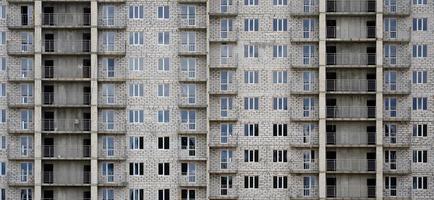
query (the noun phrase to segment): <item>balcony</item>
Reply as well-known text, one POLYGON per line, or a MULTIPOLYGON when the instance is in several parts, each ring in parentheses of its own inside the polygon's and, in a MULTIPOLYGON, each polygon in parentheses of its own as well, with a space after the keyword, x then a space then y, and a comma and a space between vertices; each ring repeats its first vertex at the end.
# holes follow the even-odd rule
POLYGON ((375 41, 376 39, 376 27, 374 26, 368 26, 364 28, 362 26, 361 30, 362 28, 360 35, 350 33, 349 34, 347 29, 341 30, 339 29, 335 26, 327 26, 327 41, 332 41, 336 42, 343 41, 354 42, 358 42, 375 41), (362 30, 365 29, 364 31, 362 30))
POLYGON ((397 95, 401 94, 402 95, 407 95, 411 93, 411 81, 401 80, 399 81, 394 82, 396 83, 384 83, 383 88, 383 93, 386 94, 397 95))
POLYGON ((383 62, 384 68, 402 69, 406 69, 410 67, 411 65, 411 56, 409 52, 402 52, 404 53, 398 56, 391 56, 385 57, 383 58, 383 62))
MULTIPOLYGON (((341 190, 335 185, 327 185, 326 188, 326 192, 327 198, 346 199, 375 199, 376 197, 376 186, 359 186, 360 189, 357 194, 355 191, 347 191, 341 190)), ((344 188, 348 188, 347 186, 344 188)))
POLYGON ((218 1, 214 2, 210 2, 210 9, 209 14, 210 16, 223 17, 233 17, 238 15, 238 2, 231 2, 236 4, 229 4, 223 5, 218 1))
POLYGON ((91 68, 90 66, 72 66, 68 67, 50 66, 44 66, 43 69, 43 79, 53 81, 85 81, 90 80, 91 68))
POLYGON ((376 54, 374 53, 327 53, 326 58, 326 64, 329 65, 349 66, 349 67, 353 66, 357 66, 364 65, 362 66, 369 65, 376 65, 376 54))
POLYGON ((210 31, 210 42, 214 42, 229 43, 235 43, 237 42, 239 38, 237 29, 234 26, 232 30, 226 30, 222 31, 220 27, 216 30, 214 30, 210 31))
POLYGON ((294 42, 314 42, 319 40, 319 31, 317 27, 315 29, 306 31, 296 30, 291 30, 291 41, 294 42))
POLYGON ((234 69, 238 67, 238 54, 236 54, 226 57, 211 57, 210 60, 210 68, 223 69, 234 69))
POLYGON ((301 109, 297 109, 294 107, 293 106, 290 112, 290 119, 293 121, 315 121, 319 120, 319 114, 317 108, 314 107, 306 108, 301 107, 301 109))
POLYGON ((203 56, 207 55, 207 53, 204 45, 200 45, 196 43, 180 43, 178 53, 179 56, 203 56))
POLYGON ((19 119, 13 119, 8 122, 8 132, 11 133, 34 133, 34 127, 33 118, 32 121, 22 121, 19 119))
POLYGON ((319 169, 319 163, 317 160, 311 159, 309 160, 304 161, 300 160, 293 160, 291 166, 291 173, 298 174, 302 174, 307 173, 305 174, 314 173, 318 173, 319 169))
POLYGON ((376 1, 374 0, 357 0, 353 1, 343 0, 327 0, 326 5, 326 11, 330 14, 356 15, 359 14, 359 15, 374 14, 376 11, 376 1))
POLYGON ((119 56, 124 56, 126 53, 126 45, 127 47, 126 40, 125 42, 115 43, 100 43, 98 46, 98 55, 102 55, 119 56))
POLYGON ((55 172, 51 171, 44 171, 43 174, 42 181, 42 185, 47 186, 85 186, 90 185, 91 177, 91 172, 89 171, 83 171, 79 173, 74 176, 69 176, 65 179, 65 174, 61 173, 62 174, 56 174, 55 172))
POLYGON ((34 80, 34 70, 30 69, 16 69, 21 67, 22 66, 12 65, 10 63, 8 73, 8 77, 9 81, 24 81, 33 82, 34 80))
POLYGON ((113 69, 108 69, 108 68, 101 65, 100 67, 99 65, 98 77, 98 81, 101 82, 109 82, 113 83, 114 82, 121 82, 119 83, 125 82, 128 75, 132 76, 131 75, 134 73, 128 74, 126 66, 120 66, 116 68, 116 67, 113 69))
POLYGON ((411 173, 412 165, 412 160, 400 159, 393 158, 395 159, 389 159, 386 163, 386 160, 383 165, 383 170, 384 174, 390 174, 388 175, 395 174, 409 174, 411 173))
MULTIPOLYGON (((238 170, 236 159, 233 159, 233 158, 225 162, 212 162, 210 167, 209 172, 211 174, 217 174, 215 175, 224 174, 236 174, 238 170)), ((219 152, 218 150, 218 156, 220 156, 220 150, 219 152)), ((216 158, 218 160, 220 160, 220 157, 218 159, 216 158)))
POLYGON ((127 26, 126 21, 127 23, 127 20, 125 16, 123 15, 119 16, 113 17, 102 17, 98 19, 98 29, 125 29, 127 26))
POLYGON ((44 42, 43 40, 42 50, 43 54, 64 55, 86 55, 90 54, 90 40, 79 40, 75 41, 67 40, 45 40, 44 42))
POLYGON ((7 53, 10 55, 19 55, 17 56, 24 55, 29 55, 34 54, 34 46, 31 42, 25 41, 13 41, 9 40, 8 42, 7 40, 7 53))
POLYGON ((24 29, 33 28, 34 26, 34 24, 33 15, 16 13, 10 12, 7 17, 7 27, 10 29, 24 29))
POLYGON ((206 83, 207 79, 205 69, 199 68, 192 70, 188 69, 186 70, 182 70, 180 69, 178 73, 178 80, 179 82, 190 83, 198 83, 203 82, 201 83, 206 83))
POLYGON ((326 80, 327 86, 326 84, 327 92, 330 93, 346 93, 344 94, 351 93, 371 93, 376 91, 376 80, 374 79, 328 79, 326 80))
POLYGON ((326 111, 326 117, 330 120, 366 120, 370 119, 375 120, 376 114, 376 107, 374 106, 327 106, 326 111))
POLYGON ((118 108, 122 109, 126 107, 127 103, 127 96, 121 95, 111 95, 103 94, 99 96, 98 101, 98 107, 101 108, 118 108))
POLYGON ((178 127, 178 134, 207 134, 207 119, 205 118, 197 118, 197 116, 194 120, 186 121, 184 121, 180 120, 178 127))
POLYGON ((384 1, 383 10, 383 15, 388 16, 409 16, 411 13, 411 1, 407 0, 396 0, 396 4, 394 4, 390 3, 388 6, 387 2, 389 1, 384 1))
MULTIPOLYGON (((31 186, 29 187, 34 186, 34 175, 22 176, 20 171, 15 171, 14 173, 12 170, 8 173, 7 177, 7 181, 9 186, 16 186, 20 187, 31 186)), ((16 166, 16 169, 18 170, 20 166, 16 166)))
POLYGON ((183 150, 181 146, 178 150, 178 160, 181 161, 207 161, 206 152, 206 148, 204 148, 198 147, 199 141, 195 141, 197 142, 193 145, 196 145, 194 149, 187 149, 190 147, 186 147, 188 148, 183 150))
MULTIPOLYGON (((319 66, 319 59, 317 55, 310 55, 312 56, 308 56, 304 57, 304 56, 300 58, 292 58, 292 66, 291 67, 295 69, 299 69, 314 68, 318 68, 319 66)), ((292 55, 290 56, 292 57, 292 55)))
POLYGON ((42 127, 43 132, 86 132, 90 131, 91 120, 89 119, 43 119, 42 122, 42 127))
POLYGON ((326 162, 327 173, 375 173, 376 167, 376 160, 374 159, 327 159, 326 162))
POLYGON ((319 14, 319 1, 317 0, 313 0, 309 1, 308 0, 309 4, 305 4, 304 1, 300 1, 298 0, 296 1, 288 1, 291 5, 290 4, 291 10, 291 15, 294 16, 298 16, 302 17, 307 16, 314 16, 319 14))
POLYGON ((101 160, 123 160, 127 159, 128 155, 127 153, 126 146, 122 147, 122 144, 120 147, 110 148, 112 149, 106 148, 108 149, 100 148, 98 150, 98 159, 101 160))
POLYGON ((91 97, 91 93, 86 93, 76 94, 76 98, 72 98, 68 95, 64 96, 59 94, 55 94, 54 92, 44 92, 43 95, 43 106, 46 107, 89 107, 90 105, 91 97), (81 94, 82 98, 78 98, 81 94))
POLYGON ((229 109, 225 110, 219 110, 219 112, 216 112, 211 115, 209 121, 212 122, 234 122, 238 121, 239 117, 239 112, 234 109, 229 109))
POLYGON ((410 121, 411 119, 411 111, 412 111, 410 107, 406 108, 399 108, 395 107, 390 109, 385 108, 385 109, 383 112, 383 120, 386 121, 410 121))
POLYGON ((71 28, 86 27, 90 27, 91 19, 91 14, 89 13, 43 13, 42 16, 42 26, 45 28, 71 28))
POLYGON ((34 105, 34 97, 32 96, 22 96, 8 95, 8 105, 9 107, 20 108, 24 108, 33 107, 34 105))
POLYGON ((326 141, 328 146, 339 147, 357 147, 375 145, 376 143, 376 133, 374 132, 362 133, 347 135, 348 134, 338 134, 335 132, 327 132, 326 135, 326 141))
POLYGON ((411 29, 401 29, 399 28, 395 31, 384 31, 383 34, 383 40, 386 42, 410 42, 411 40, 411 29))
POLYGON ((116 134, 122 134, 126 133, 126 124, 121 122, 99 122, 98 125, 98 131, 99 133, 116 134))
POLYGON ((290 199, 300 200, 307 199, 318 199, 319 195, 319 189, 318 185, 310 185, 310 187, 307 187, 301 184, 300 184, 294 191, 290 199))
MULTIPOLYGON (((98 186, 111 187, 123 187, 128 185, 127 173, 119 172, 112 172, 112 174, 110 175, 103 175, 99 174, 98 177, 98 186)), ((117 169, 115 170, 123 170, 121 169, 115 168, 117 169)), ((110 173, 109 171, 108 173, 110 173)))
MULTIPOLYGON (((34 158, 34 149, 32 148, 23 148, 20 144, 12 143, 8 145, 7 156, 8 154, 8 159, 13 160, 33 160, 34 158)), ((32 145, 33 147, 33 144, 32 145)))
POLYGON ((239 193, 236 184, 230 187, 226 185, 221 185, 219 182, 218 185, 215 185, 216 188, 220 188, 222 189, 211 190, 208 199, 211 200, 234 200, 239 199, 239 193))
POLYGON ((196 94, 196 96, 192 97, 189 96, 179 95, 178 100, 178 107, 183 108, 188 108, 192 109, 194 108, 199 109, 208 107, 207 106, 206 97, 205 99, 204 95, 196 94))
POLYGON ((53 145, 44 145, 42 146, 43 150, 43 159, 67 160, 75 160, 90 159, 91 153, 91 146, 85 145, 81 146, 77 145, 63 145, 59 146, 53 145))
MULTIPOLYGON (((196 175, 184 175, 180 176, 178 180, 180 182, 178 183, 180 187, 206 187, 207 185, 206 181, 202 181, 207 179, 205 178, 207 177, 199 177, 201 176, 196 174, 201 172, 197 170, 195 171, 196 175)), ((196 167, 198 167, 197 165, 196 167)))
POLYGON ((223 148, 236 148, 238 145, 238 136, 236 135, 230 135, 226 136, 213 136, 211 139, 209 143, 209 147, 212 148, 216 149, 223 148))
POLYGON ((178 22, 178 28, 181 29, 187 30, 200 29, 204 29, 204 31, 207 27, 206 21, 207 19, 207 15, 195 14, 197 15, 181 14, 178 17, 179 21, 178 22))
MULTIPOLYGON (((210 84, 212 85, 209 92, 210 95, 235 95, 238 93, 238 89, 237 84, 236 82, 230 82, 232 83, 223 84, 225 83, 217 84, 210 84)), ((214 80, 213 82, 215 82, 214 80)))
POLYGON ((291 86, 290 85, 290 90, 291 94, 299 95, 303 95, 318 94, 319 85, 318 85, 317 81, 306 82, 300 81, 294 81, 293 79, 291 86))

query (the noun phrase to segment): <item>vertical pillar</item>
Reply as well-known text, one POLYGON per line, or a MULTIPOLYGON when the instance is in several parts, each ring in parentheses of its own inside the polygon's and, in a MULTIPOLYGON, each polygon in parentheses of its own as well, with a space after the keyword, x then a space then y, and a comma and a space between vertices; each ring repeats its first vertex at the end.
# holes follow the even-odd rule
POLYGON ((41 159, 42 155, 42 138, 41 134, 42 128, 42 110, 41 106, 42 96, 42 85, 41 81, 42 63, 41 47, 42 41, 42 32, 41 27, 42 23, 41 19, 42 15, 42 2, 39 0, 34 1, 34 22, 35 26, 34 39, 34 47, 35 51, 34 60, 34 102, 35 100, 34 109, 34 172, 34 200, 42 200, 42 176, 41 178, 42 170, 42 163, 41 159))
POLYGON ((383 199, 383 144, 383 1, 377 0, 376 5, 376 39, 377 37, 376 46, 376 86, 377 84, 376 93, 376 199, 383 199))
POLYGON ((98 162, 97 158, 98 154, 98 137, 97 133, 98 129, 98 110, 97 106, 98 90, 97 76, 98 60, 97 56, 98 46, 98 38, 97 21, 98 5, 96 0, 91 0, 91 42, 90 40, 91 47, 91 200, 98 200, 98 162))

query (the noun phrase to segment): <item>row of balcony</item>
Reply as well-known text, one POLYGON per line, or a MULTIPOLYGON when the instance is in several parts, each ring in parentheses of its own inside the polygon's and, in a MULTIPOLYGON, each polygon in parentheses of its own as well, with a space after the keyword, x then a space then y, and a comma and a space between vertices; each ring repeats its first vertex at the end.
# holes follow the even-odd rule
MULTIPOLYGON (((85 28, 90 28, 91 22, 91 14, 85 13, 43 13, 41 19, 43 28, 76 28, 80 27, 85 28)), ((191 15, 183 14, 178 15, 178 27, 181 28, 195 29, 193 28, 206 29, 206 15, 195 14, 191 15)), ((33 15, 14 13, 9 13, 7 21, 7 26, 10 28, 32 28, 34 25, 34 19, 33 15)), ((122 29, 126 28, 128 22, 125 15, 120 16, 110 17, 105 17, 98 19, 98 28, 105 29, 122 29)))

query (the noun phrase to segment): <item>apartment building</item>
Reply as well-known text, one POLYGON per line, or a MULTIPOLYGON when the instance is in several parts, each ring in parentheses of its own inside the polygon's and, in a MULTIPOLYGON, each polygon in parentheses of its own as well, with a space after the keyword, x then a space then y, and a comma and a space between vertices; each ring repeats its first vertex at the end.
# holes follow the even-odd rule
POLYGON ((135 0, 3 0, 0 4, 0 200, 153 200, 258 199, 431 199, 434 194, 433 163, 433 95, 433 52, 434 0, 135 0))

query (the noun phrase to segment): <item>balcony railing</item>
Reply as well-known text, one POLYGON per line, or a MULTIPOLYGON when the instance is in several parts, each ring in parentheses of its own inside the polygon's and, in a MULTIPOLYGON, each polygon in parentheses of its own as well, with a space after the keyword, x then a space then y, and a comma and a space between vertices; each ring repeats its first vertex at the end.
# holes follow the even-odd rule
POLYGON ((374 106, 327 106, 326 110, 326 114, 327 118, 375 118, 376 114, 376 107, 374 106))
POLYGON ((384 1, 383 11, 385 15, 410 15, 411 13, 411 1, 407 0, 396 0, 396 3, 394 4, 390 1, 384 1), (390 4, 387 4, 388 3, 390 4))
POLYGON ((374 0, 354 0, 350 1, 344 0, 327 0, 326 5, 327 12, 375 12, 376 10, 376 1, 374 0))
POLYGON ((211 58, 210 64, 211 64, 210 68, 234 68, 238 67, 238 54, 236 54, 226 57, 215 57, 211 58))
POLYGON ((103 17, 98 20, 98 27, 103 28, 125 28, 126 26, 126 21, 127 23, 126 17, 122 16, 117 16, 115 17, 103 17))
POLYGON ((352 53, 327 53, 326 60, 327 65, 375 65, 376 63, 376 54, 374 53, 366 53, 362 54, 352 53))
POLYGON ((367 26, 366 28, 366 32, 361 32, 361 34, 359 35, 355 34, 351 34, 347 32, 347 29, 341 30, 339 31, 336 26, 327 26, 327 38, 332 39, 337 38, 335 39, 348 40, 352 40, 371 39, 375 39, 376 37, 376 27, 374 26, 367 26))
POLYGON ((116 147, 112 149, 106 148, 107 149, 101 148, 99 148, 98 153, 98 158, 101 159, 126 159, 127 157, 127 153, 126 148, 118 147, 116 147))
POLYGON ((396 41, 410 41, 411 39, 411 29, 399 29, 399 28, 395 31, 385 31, 383 32, 383 36, 384 40, 389 42, 396 41))
MULTIPOLYGON (((61 173, 58 174, 52 171, 44 171, 43 174, 43 184, 50 185, 85 185, 90 184, 91 176, 91 172, 89 171, 84 171, 80 172, 75 176, 66 176, 65 178, 65 174, 61 173)), ((75 173, 77 172, 72 172, 75 173)))
POLYGON ((32 132, 34 129, 34 127, 33 118, 32 121, 22 121, 19 119, 11 119, 8 123, 8 131, 11 132, 32 132))
POLYGON ((34 149, 31 147, 34 145, 28 146, 30 147, 22 146, 19 144, 9 144, 8 147, 8 158, 17 159, 30 159, 34 157, 34 149))
MULTIPOLYGON (((358 194, 354 191, 340 191, 336 185, 327 185, 326 188, 326 196, 329 198, 341 198, 345 199, 358 198, 358 199, 363 198, 375 198, 376 196, 376 186, 361 186, 358 188, 362 188, 366 187, 366 190, 359 190, 358 194)), ((347 188, 347 186, 344 187, 347 188)))
POLYGON ((229 30, 223 31, 219 28, 210 32, 210 41, 225 42, 234 42, 238 40, 239 39, 238 34, 238 32, 234 26, 233 30, 229 30))
POLYGON ((127 96, 119 95, 112 95, 102 94, 98 99, 98 105, 102 107, 123 107, 127 105, 127 96))
POLYGON ((317 93, 319 88, 318 82, 316 81, 306 82, 298 81, 294 81, 293 79, 293 81, 290 87, 291 87, 290 89, 291 93, 298 94, 302 93, 300 94, 307 93, 305 94, 317 93))
POLYGON ((291 30, 291 40, 294 41, 315 41, 319 39, 319 31, 317 27, 313 30, 304 31, 302 30, 291 30))
POLYGON ((205 98, 205 97, 202 96, 204 95, 196 94, 196 96, 189 96, 179 95, 178 98, 178 106, 183 107, 206 107, 207 105, 205 98))
POLYGON ((181 28, 206 28, 206 22, 207 16, 205 15, 195 14, 197 15, 184 14, 180 14, 179 17, 179 22, 178 27, 181 28))
POLYGON ((409 94, 411 91, 411 82, 409 81, 404 80, 400 80, 393 83, 384 83, 383 87, 383 91, 384 93, 395 94, 400 93, 409 94))
POLYGON ((15 27, 19 28, 24 27, 30 27, 34 26, 34 24, 33 15, 26 14, 22 14, 10 12, 7 17, 7 23, 8 27, 15 27))
POLYGON ((412 161, 410 160, 402 159, 398 159, 394 158, 394 159, 389 158, 389 160, 385 160, 383 166, 383 171, 386 173, 394 174, 403 173, 410 173, 412 168, 412 161))
POLYGON ((238 90, 238 86, 237 82, 227 83, 220 83, 220 79, 218 83, 215 82, 217 81, 212 81, 215 83, 210 89, 210 93, 213 94, 236 94, 238 90))
POLYGON ((64 54, 62 53, 71 54, 75 54, 90 53, 90 40, 80 40, 76 41, 66 40, 45 40, 44 42, 43 40, 42 51, 45 53, 59 53, 64 54))
POLYGON ((232 4, 224 4, 222 5, 220 1, 215 1, 217 2, 212 2, 210 5, 210 14, 213 15, 234 15, 238 14, 238 2, 232 2, 232 4))
POLYGON ((326 136, 327 141, 327 145, 375 145, 376 143, 376 133, 374 132, 363 133, 347 135, 345 134, 338 134, 335 132, 327 132, 327 138, 326 136))
POLYGON ((315 15, 319 14, 319 1, 317 0, 313 0, 309 1, 306 2, 308 2, 307 4, 305 3, 306 1, 288 1, 291 5, 291 14, 294 15, 315 15))
POLYGON ((327 79, 327 91, 332 92, 332 91, 341 92, 375 92, 376 90, 376 80, 374 79, 327 79))
POLYGON ((8 105, 11 106, 30 106, 34 104, 34 96, 15 96, 9 95, 8 98, 8 105))
POLYGON ((90 131, 91 120, 89 119, 43 119, 42 121, 43 127, 43 131, 47 132, 68 131, 90 131))
POLYGON ((60 106, 58 105, 73 106, 81 106, 85 105, 86 106, 90 105, 91 95, 91 93, 82 93, 82 98, 70 98, 57 94, 57 95, 53 92, 44 92, 43 103, 45 105, 53 105, 60 106))
POLYGON ((317 55, 312 55, 308 56, 305 56, 297 58, 292 58, 292 67, 297 68, 315 68, 319 66, 319 59, 317 55))
POLYGON ((75 159, 86 158, 90 158, 91 152, 91 146, 87 145, 80 146, 76 145, 63 145, 59 146, 53 145, 43 145, 43 157, 45 158, 66 159, 75 159))
POLYGON ((28 41, 23 41, 20 40, 16 41, 7 41, 7 52, 10 54, 33 54, 34 52, 34 47, 33 43, 28 41))
POLYGON ((126 43, 118 43, 120 44, 114 43, 100 43, 98 49, 98 53, 100 54, 104 54, 113 55, 111 54, 118 55, 122 55, 126 53, 126 43))
POLYGON ((179 50, 179 54, 197 55, 197 54, 201 55, 206 53, 206 51, 203 45, 201 45, 198 43, 180 43, 179 50))
MULTIPOLYGON (((98 131, 100 132, 113 133, 117 133, 122 132, 122 133, 126 131, 126 124, 121 122, 99 122, 98 125, 98 131)), ((101 121, 103 120, 101 119, 100 119, 101 121)))
MULTIPOLYGON (((109 175, 99 175, 98 178, 98 183, 99 185, 110 186, 120 185, 123 186, 127 185, 127 175, 126 173, 118 172, 109 172, 108 171, 109 175), (113 174, 110 174, 111 173, 113 174)), ((116 170, 122 170, 117 168, 116 168, 116 170)))
POLYGON ((405 107, 403 108, 396 107, 394 108, 385 108, 383 112, 383 116, 384 120, 391 121, 407 121, 411 119, 411 109, 410 107, 406 108, 405 107))
POLYGON ((238 199, 239 195, 238 188, 234 185, 230 187, 227 185, 221 185, 219 181, 218 186, 221 189, 215 190, 211 190, 210 192, 209 199, 238 199))
MULTIPOLYGON (((197 175, 184 175, 180 176, 178 180, 179 180, 179 186, 184 187, 193 187, 202 186, 206 186, 206 182, 201 180, 206 180, 206 178, 204 177, 200 177, 200 175, 196 174, 197 175)), ((195 172, 197 173, 197 171, 195 172)))
POLYGON ((206 125, 207 119, 205 118, 195 118, 194 120, 186 121, 184 121, 180 120, 178 127, 178 132, 191 133, 206 133, 207 131, 206 125))
POLYGON ((43 13, 42 16, 42 22, 44 26, 63 27, 86 26, 90 26, 91 18, 91 14, 89 13, 43 13))
POLYGON ((227 135, 229 136, 215 136, 212 138, 211 138, 209 146, 212 147, 236 147, 238 144, 238 136, 236 135, 231 135, 233 136, 227 135))
POLYGON ((368 172, 372 171, 372 172, 376 170, 376 160, 374 159, 327 159, 326 164, 327 162, 327 171, 346 172, 368 172))
POLYGON ((214 158, 216 159, 220 161, 220 162, 213 162, 210 167, 209 171, 212 173, 217 173, 232 172, 230 171, 234 172, 238 170, 237 163, 236 159, 230 159, 225 162, 221 162, 220 160, 220 150, 217 150, 219 153, 215 155, 218 155, 218 158, 214 158))
POLYGON ((384 57, 383 63, 385 67, 395 68, 404 67, 410 67, 411 63, 411 57, 410 53, 406 52, 405 51, 403 55, 395 56, 384 57))
POLYGON ((58 66, 44 66, 43 69, 43 78, 50 79, 69 79, 90 78, 90 73, 91 67, 89 66, 75 66, 67 67, 63 68, 58 66))
POLYGON ((318 120, 319 116, 318 109, 317 107, 305 107, 307 108, 297 109, 291 109, 290 114, 290 118, 293 120, 300 121, 298 120, 302 121, 306 120, 307 121, 314 120, 318 120))
POLYGON ((9 80, 33 80, 34 78, 34 70, 30 69, 17 69, 22 67, 21 66, 11 65, 9 65, 8 76, 9 80))
POLYGON ((308 159, 310 160, 293 160, 291 165, 292 167, 290 168, 294 171, 292 172, 315 172, 319 170, 319 164, 317 160, 313 159, 308 159))

